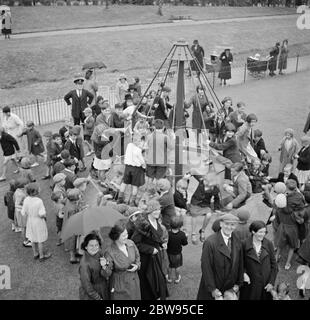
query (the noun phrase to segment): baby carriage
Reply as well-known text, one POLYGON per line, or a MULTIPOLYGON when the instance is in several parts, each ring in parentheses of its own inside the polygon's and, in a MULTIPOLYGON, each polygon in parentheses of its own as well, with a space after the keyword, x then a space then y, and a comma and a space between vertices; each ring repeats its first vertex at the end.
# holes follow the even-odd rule
POLYGON ((269 59, 267 58, 264 60, 260 60, 260 56, 261 55, 257 54, 253 57, 248 57, 247 60, 247 69, 250 75, 256 78, 260 78, 264 76, 268 68, 268 63, 269 59))

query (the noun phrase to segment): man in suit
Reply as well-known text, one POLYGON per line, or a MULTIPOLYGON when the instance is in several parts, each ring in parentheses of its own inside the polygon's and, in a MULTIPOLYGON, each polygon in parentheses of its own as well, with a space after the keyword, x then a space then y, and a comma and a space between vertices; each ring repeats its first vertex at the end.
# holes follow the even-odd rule
POLYGON ((232 290, 237 294, 243 282, 243 259, 242 244, 238 237, 233 232, 238 224, 239 218, 229 212, 221 217, 220 222, 221 229, 207 238, 203 245, 201 260, 202 277, 201 278, 197 299, 200 300, 221 300, 226 290, 232 290))
POLYGON ((64 186, 66 190, 70 189, 74 189, 74 185, 73 183, 76 179, 77 177, 75 173, 76 164, 74 160, 72 159, 68 159, 64 161, 64 163, 65 169, 61 172, 64 173, 66 175, 65 184, 64 186))
POLYGON ((85 116, 83 113, 84 109, 90 105, 94 98, 94 95, 88 91, 84 89, 83 88, 84 78, 79 76, 74 79, 74 82, 77 88, 73 90, 68 93, 64 96, 64 99, 68 106, 72 105, 72 111, 71 109, 72 116, 74 120, 74 125, 79 125, 81 121, 83 123, 85 116))

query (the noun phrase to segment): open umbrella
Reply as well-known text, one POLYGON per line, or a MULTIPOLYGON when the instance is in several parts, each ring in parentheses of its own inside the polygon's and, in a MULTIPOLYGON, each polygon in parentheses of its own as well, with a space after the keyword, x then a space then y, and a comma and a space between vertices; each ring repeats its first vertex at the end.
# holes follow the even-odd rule
POLYGON ((92 62, 86 63, 82 66, 82 70, 93 69, 98 69, 107 68, 107 67, 103 62, 99 61, 95 62, 92 62))
POLYGON ((75 235, 86 235, 94 230, 99 230, 103 227, 113 227, 116 222, 121 219, 125 219, 125 217, 117 211, 109 207, 101 206, 103 207, 94 207, 88 208, 70 217, 64 226, 61 235, 61 239, 64 241, 75 235))
POLYGON ((6 5, 1 5, 0 8, 0 12, 4 11, 2 10, 6 11, 10 11, 10 7, 6 5))

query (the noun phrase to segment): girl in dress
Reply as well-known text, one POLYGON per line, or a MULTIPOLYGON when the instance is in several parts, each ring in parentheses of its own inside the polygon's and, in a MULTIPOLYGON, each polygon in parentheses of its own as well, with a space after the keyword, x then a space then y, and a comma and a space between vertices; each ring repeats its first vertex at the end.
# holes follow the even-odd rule
POLYGON ((299 145, 297 141, 294 137, 294 130, 290 128, 289 128, 285 130, 283 139, 282 140, 279 148, 280 154, 280 165, 279 172, 283 172, 284 167, 289 163, 294 164, 295 154, 296 156, 299 149, 299 145))
POLYGON ((310 143, 310 136, 303 136, 301 139, 302 147, 298 153, 295 157, 297 160, 296 176, 300 184, 301 185, 305 184, 308 180, 310 176, 310 147, 309 149, 310 143))
POLYGON ((44 244, 48 238, 48 232, 46 222, 46 210, 42 200, 39 196, 39 185, 36 183, 31 183, 26 186, 27 197, 25 198, 21 212, 22 216, 27 216, 26 237, 31 241, 33 250, 34 259, 39 259, 40 263, 41 262, 51 257, 51 253, 44 251, 44 244))

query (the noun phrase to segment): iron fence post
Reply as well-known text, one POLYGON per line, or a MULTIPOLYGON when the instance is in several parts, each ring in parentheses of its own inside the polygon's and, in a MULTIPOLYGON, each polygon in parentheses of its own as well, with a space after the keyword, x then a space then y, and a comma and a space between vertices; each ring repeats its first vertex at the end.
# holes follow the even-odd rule
POLYGON ((299 54, 297 55, 296 66, 296 72, 298 72, 299 56, 299 54))
POLYGON ((215 69, 214 67, 213 74, 213 90, 215 86, 215 69))
POLYGON ((246 81, 246 73, 247 67, 247 63, 245 63, 244 74, 244 84, 246 81))
POLYGON ((41 125, 40 112, 39 102, 37 98, 36 101, 37 103, 36 104, 37 108, 38 120, 39 125, 41 125))

